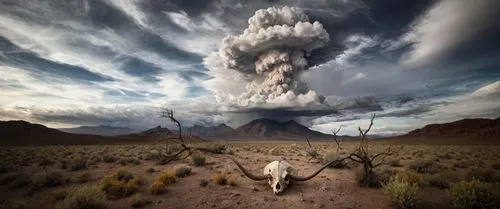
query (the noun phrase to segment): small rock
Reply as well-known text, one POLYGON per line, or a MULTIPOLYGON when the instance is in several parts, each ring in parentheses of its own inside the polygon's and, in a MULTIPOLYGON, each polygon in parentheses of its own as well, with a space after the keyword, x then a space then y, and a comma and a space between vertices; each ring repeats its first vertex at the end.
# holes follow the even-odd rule
POLYGON ((306 200, 302 198, 299 200, 303 202, 306 200))
POLYGON ((257 187, 253 186, 253 191, 259 191, 259 189, 257 187))

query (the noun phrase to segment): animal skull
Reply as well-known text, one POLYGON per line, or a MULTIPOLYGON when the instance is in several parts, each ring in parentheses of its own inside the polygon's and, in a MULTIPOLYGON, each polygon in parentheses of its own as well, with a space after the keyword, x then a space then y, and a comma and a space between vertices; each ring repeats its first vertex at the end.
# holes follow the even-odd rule
MULTIPOLYGON (((339 161, 339 160, 335 160, 326 164, 322 167, 310 175, 304 177, 298 176, 296 171, 291 164, 284 160, 278 161, 274 161, 265 166, 263 173, 263 175, 255 175, 251 173, 246 169, 233 157, 229 156, 229 157, 240 169, 248 178, 258 181, 267 180, 276 195, 281 194, 288 186, 291 181, 305 181, 309 180, 313 178, 317 175, 323 170, 328 167, 332 164, 339 161)), ((340 159, 341 160, 345 159, 340 159)))
POLYGON ((286 161, 274 161, 270 163, 264 168, 264 175, 269 176, 272 178, 268 178, 268 183, 271 187, 273 190, 275 194, 279 194, 283 192, 287 187, 290 182, 290 175, 296 175, 296 170, 286 161))

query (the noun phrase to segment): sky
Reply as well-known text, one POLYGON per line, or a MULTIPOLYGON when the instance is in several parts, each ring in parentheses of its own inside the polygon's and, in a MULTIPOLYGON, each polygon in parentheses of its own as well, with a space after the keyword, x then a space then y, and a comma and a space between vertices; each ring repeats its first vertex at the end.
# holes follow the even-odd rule
POLYGON ((188 0, 0 0, 0 120, 24 120, 56 128, 99 125, 124 126, 139 129, 150 128, 166 122, 159 117, 160 107, 171 108, 184 126, 227 124, 235 128, 254 119, 265 118, 283 121, 294 120, 315 130, 328 133, 335 128, 342 127, 342 134, 356 135, 358 126, 368 126, 370 115, 377 114, 371 134, 390 135, 401 134, 427 124, 448 122, 465 118, 500 118, 500 14, 500 0, 414 0, 402 1, 380 0, 206 0, 202 1, 188 0))

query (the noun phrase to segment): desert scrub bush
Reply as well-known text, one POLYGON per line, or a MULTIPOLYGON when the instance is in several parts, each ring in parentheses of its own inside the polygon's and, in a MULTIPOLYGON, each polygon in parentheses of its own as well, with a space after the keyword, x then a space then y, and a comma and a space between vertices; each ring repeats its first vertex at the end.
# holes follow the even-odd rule
POLYGON ((178 177, 182 178, 188 176, 191 172, 191 168, 187 167, 180 167, 175 170, 175 176, 178 177))
POLYGON ((382 170, 378 169, 374 170, 371 171, 370 175, 365 175, 365 172, 362 166, 360 166, 355 169, 355 176, 357 181, 360 186, 367 187, 379 188, 380 187, 389 180, 390 177, 396 173, 396 171, 395 170, 387 169, 382 170))
POLYGON ((418 173, 429 173, 431 174, 438 173, 440 169, 440 167, 435 161, 431 160, 420 160, 422 161, 418 161, 412 162, 409 166, 410 169, 413 170, 418 173))
POLYGON ((157 178, 158 181, 163 183, 165 185, 169 185, 176 182, 176 178, 175 174, 170 171, 165 171, 161 173, 157 178))
POLYGON ((87 185, 83 186, 70 188, 63 201, 59 203, 55 206, 55 209, 102 209, 106 208, 105 203, 104 205, 105 196, 99 189, 99 188, 93 185, 87 185))
POLYGON ((26 174, 19 174, 19 176, 6 187, 9 189, 15 189, 25 187, 33 184, 34 182, 31 176, 26 174))
POLYGON ((139 194, 136 194, 131 198, 130 203, 131 207, 134 208, 142 208, 147 205, 151 203, 151 201, 144 198, 143 195, 139 194))
POLYGON ((467 181, 462 181, 459 182, 452 185, 449 192, 451 201, 454 208, 459 209, 479 209, 496 208, 500 208, 500 184, 484 183, 477 180, 467 181))
MULTIPOLYGON (((334 152, 327 152, 323 158, 323 164, 326 164, 331 162, 335 160, 339 160, 341 157, 341 156, 334 152)), ((330 165, 329 168, 347 168, 347 164, 346 160, 341 160, 343 161, 339 161, 330 165)))
POLYGON ((389 159, 388 165, 392 167, 403 167, 403 165, 401 163, 400 159, 391 159, 390 161, 389 159))
POLYGON ((166 192, 166 187, 163 183, 159 181, 156 181, 152 183, 148 188, 149 193, 151 193, 153 195, 158 195, 163 193, 166 192))
POLYGON ((148 173, 153 173, 157 171, 153 168, 149 168, 145 171, 148 173))
POLYGON ((203 155, 197 154, 196 155, 192 155, 191 158, 193 165, 197 166, 198 167, 204 166, 205 164, 206 159, 203 155))
POLYGON ((80 175, 76 178, 76 182, 79 183, 86 183, 90 180, 91 176, 91 174, 89 173, 84 173, 80 175))
POLYGON ((71 171, 75 171, 87 169, 87 160, 84 158, 76 158, 74 159, 73 159, 70 165, 70 167, 71 171))
POLYGON ((482 182, 492 183, 496 183, 500 182, 500 174, 497 172, 491 169, 479 168, 473 168, 475 169, 471 169, 466 175, 466 180, 471 180, 475 179, 482 182))
POLYGON ((122 166, 128 165, 127 164, 127 160, 125 159, 120 159, 116 162, 119 164, 122 166))
POLYGON ((132 195, 133 194, 138 191, 141 181, 131 173, 126 171, 119 171, 111 175, 105 177, 101 180, 100 185, 101 190, 105 193, 108 199, 115 199, 132 195))
POLYGON ((309 149, 307 152, 307 156, 312 157, 310 158, 315 158, 319 156, 320 155, 318 151, 314 149, 309 149))
POLYGON ((213 174, 212 173, 211 179, 214 184, 221 185, 226 185, 228 182, 228 178, 226 174, 221 172, 217 172, 213 174))
POLYGON ((200 187, 206 187, 209 183, 209 181, 204 179, 200 180, 200 184, 199 182, 200 187))
POLYGON ((38 164, 38 165, 42 166, 46 166, 55 164, 55 162, 49 159, 44 158, 44 159, 41 160, 38 164))
POLYGON ((456 173, 448 171, 445 172, 436 174, 430 174, 424 175, 424 182, 425 182, 431 186, 434 187, 441 189, 446 189, 450 188, 451 184, 458 182, 460 178, 456 173))
POLYGON ((134 165, 140 165, 141 163, 141 161, 136 158, 128 158, 127 161, 127 163, 130 163, 134 165))
POLYGON ((38 176, 36 181, 36 185, 40 187, 52 187, 60 185, 64 183, 63 176, 59 171, 51 171, 49 172, 43 173, 38 176))
POLYGON ((104 161, 102 162, 109 163, 113 163, 119 160, 117 159, 119 158, 112 156, 108 155, 104 155, 106 156, 103 156, 102 160, 104 161))
POLYGON ((417 175, 406 171, 402 171, 404 172, 399 172, 395 175, 391 177, 389 181, 383 188, 386 193, 390 196, 392 203, 396 205, 399 208, 414 208, 416 202, 420 196, 421 188, 419 184, 419 179, 417 175))

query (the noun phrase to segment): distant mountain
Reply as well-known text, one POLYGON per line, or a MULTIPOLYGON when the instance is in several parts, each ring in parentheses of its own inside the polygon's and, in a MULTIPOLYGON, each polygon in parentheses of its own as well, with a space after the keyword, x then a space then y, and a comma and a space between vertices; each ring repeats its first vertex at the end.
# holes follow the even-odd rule
POLYGON ((452 122, 448 123, 438 124, 433 124, 427 125, 422 128, 414 130, 409 132, 403 136, 418 137, 458 137, 491 138, 500 138, 500 118, 495 119, 465 119, 452 122))
POLYGON ((188 135, 193 135, 198 136, 202 138, 225 138, 234 134, 235 130, 225 124, 219 124, 221 125, 207 127, 199 125, 195 125, 191 127, 184 129, 184 133, 188 135))
POLYGON ((102 136, 98 136, 79 134, 75 134, 67 133, 38 124, 35 124, 24 121, 0 121, 0 136, 2 136, 0 140, 0 145, 45 145, 68 144, 89 144, 98 143, 104 140, 107 140, 108 138, 102 136))
MULTIPOLYGON (((165 127, 158 126, 144 131, 125 135, 116 136, 118 137, 128 139, 132 139, 153 140, 177 140, 178 138, 178 131, 174 131, 169 129, 165 127)), ((190 142, 203 141, 196 135, 192 135, 188 134, 185 132, 183 132, 183 138, 186 142, 190 142)))
POLYGON ((69 133, 82 134, 88 134, 105 136, 109 136, 122 135, 129 134, 137 132, 138 131, 127 127, 117 127, 104 125, 100 125, 98 126, 83 126, 72 128, 62 128, 58 130, 69 133))
MULTIPOLYGON (((141 143, 157 142, 159 140, 167 139, 165 133, 169 133, 169 138, 176 136, 176 132, 171 131, 166 128, 163 128, 159 126, 152 129, 132 134, 113 136, 104 136, 85 134, 78 134, 68 133, 55 129, 49 128, 43 125, 30 123, 25 121, 0 121, 0 146, 26 146, 69 145, 79 145, 102 144, 118 144, 141 143)), ((195 136, 191 137, 185 135, 183 139, 187 142, 197 142, 202 140, 195 136)))
POLYGON ((326 138, 331 138, 334 136, 311 130, 308 128, 292 120, 285 122, 279 122, 274 120, 266 119, 257 119, 237 128, 235 133, 235 137, 252 138, 259 138, 282 139, 297 139, 302 140, 307 137, 311 139, 326 138))

